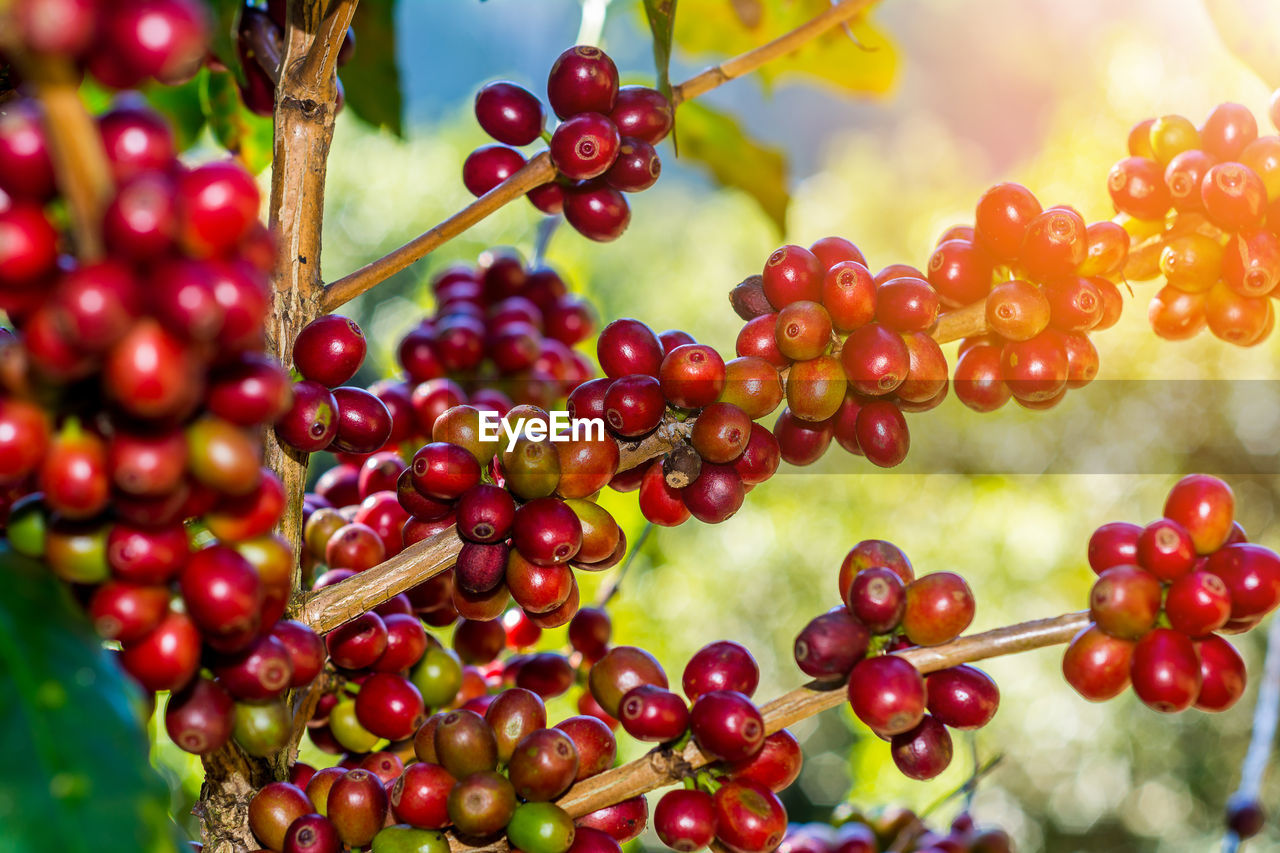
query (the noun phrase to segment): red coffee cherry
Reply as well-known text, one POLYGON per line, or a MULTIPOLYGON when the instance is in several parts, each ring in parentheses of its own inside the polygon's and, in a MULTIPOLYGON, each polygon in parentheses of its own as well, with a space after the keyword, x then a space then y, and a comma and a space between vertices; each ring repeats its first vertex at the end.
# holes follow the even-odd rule
POLYGON ((474 109, 478 124, 494 139, 506 145, 521 146, 534 142, 539 136, 543 127, 542 105, 536 96, 521 86, 507 81, 495 81, 482 87, 476 95, 474 109))
POLYGON ((1210 635, 1194 643, 1200 661, 1201 685, 1195 704, 1196 709, 1212 712, 1224 711, 1233 706, 1243 694, 1247 680, 1247 672, 1243 660, 1234 647, 1228 641, 1217 635, 1210 635))
POLYGON ((845 342, 841 351, 840 359, 850 385, 855 392, 869 396, 879 396, 891 393, 906 379, 910 364, 909 350, 901 335, 881 325, 873 323, 857 328, 845 342))
POLYGON ((537 565, 547 566, 565 563, 577 554, 582 543, 582 526, 573 510, 560 500, 548 497, 534 499, 524 504, 516 510, 512 530, 512 541, 523 557, 537 565))
POLYGON ((862 405, 856 414, 855 429, 858 445, 867 460, 880 467, 892 467, 898 465, 906 458, 910 445, 910 437, 906 422, 899 407, 890 401, 878 400, 862 405))
POLYGON ((1233 621, 1259 618, 1274 609, 1280 601, 1280 557, 1268 549, 1254 544, 1241 543, 1227 545, 1209 556, 1205 568, 1223 579, 1230 593, 1231 601, 1231 617, 1233 621))
MULTIPOLYGON (((992 260, 983 249, 970 240, 960 239, 950 239, 937 246, 929 260, 927 281, 935 288, 942 304, 951 307, 957 307, 974 302, 985 297, 992 285, 992 260)), ((877 275, 877 284, 887 274, 895 278, 904 275, 923 277, 919 271, 908 268, 904 270, 883 271, 877 275)))
POLYGON ((1143 530, 1142 526, 1126 522, 1111 522, 1098 527, 1091 536, 1088 547, 1088 558, 1090 566, 1095 573, 1100 575, 1104 571, 1115 566, 1137 564, 1138 542, 1143 530))
POLYGON ((587 180, 604 174, 614 163, 618 156, 621 142, 617 129, 607 117, 598 113, 590 112, 575 115, 561 123, 556 129, 552 137, 550 148, 552 162, 560 173, 571 180, 587 180))
POLYGON ((204 164, 178 177, 176 190, 180 223, 180 238, 189 252, 204 257, 228 253, 247 235, 251 227, 258 222, 260 198, 256 183, 244 169, 229 160, 204 164))
POLYGON ((599 242, 609 242, 620 237, 630 222, 630 207, 620 191, 599 180, 585 182, 564 190, 563 212, 566 219, 578 232, 589 239, 599 242))
POLYGON ((963 730, 971 730, 983 727, 993 718, 999 706, 999 690, 994 680, 980 669, 967 665, 960 665, 935 672, 926 677, 928 711, 936 719, 950 727, 963 730))
POLYGON ((815 422, 806 421, 793 416, 789 409, 784 409, 775 423, 773 433, 778 442, 780 455, 783 460, 793 465, 810 465, 818 461, 828 448, 833 436, 833 426, 831 421, 815 422))
POLYGON ((923 279, 911 277, 899 277, 887 281, 880 285, 875 294, 877 321, 899 332, 924 332, 933 327, 938 317, 939 301, 937 292, 923 279))
POLYGON ((605 395, 605 420, 610 429, 619 436, 630 437, 641 436, 651 431, 659 425, 666 410, 666 403, 659 381, 651 375, 635 374, 617 379, 609 387, 605 395))
POLYGON ((651 684, 665 689, 668 685, 666 674, 655 658, 643 649, 630 646, 615 646, 593 665, 588 674, 588 684, 591 694, 607 714, 616 717, 622 697, 633 688, 643 684, 651 684))
POLYGON ((735 782, 724 783, 715 793, 714 802, 716 813, 716 837, 730 848, 748 853, 765 853, 774 849, 782 842, 787 826, 786 811, 774 793, 767 788, 752 782, 735 782))
MULTIPOLYGON (((1033 281, 1047 281, 1070 274, 1085 260, 1087 253, 1086 225, 1082 217, 1073 210, 1065 208, 1050 208, 1031 221, 1019 252, 1019 263, 1033 281)), ((1163 190, 1163 181, 1158 173, 1155 178, 1163 190)))
POLYGON ((1100 702, 1117 696, 1129 686, 1131 663, 1135 642, 1111 637, 1094 625, 1090 625, 1077 634, 1068 647, 1063 659, 1063 671, 1065 679, 1082 696, 1089 701, 1100 702))
POLYGON ((850 260, 836 263, 827 267, 822 282, 820 301, 829 313, 834 328, 842 332, 849 332, 871 322, 875 316, 877 308, 876 285, 867 267, 859 262, 850 260))
POLYGON ((902 622, 903 629, 910 642, 919 645, 937 645, 948 642, 961 634, 972 623, 975 607, 973 595, 963 578, 951 572, 937 572, 917 578, 906 586, 906 604, 902 622))
POLYGON ((775 336, 779 350, 784 357, 793 361, 804 361, 817 358, 825 353, 831 345, 832 320, 825 308, 820 303, 801 300, 789 304, 781 309, 775 317, 775 336))
POLYGON ((828 270, 840 263, 851 261, 867 266, 865 255, 861 251, 853 242, 845 238, 836 236, 828 236, 815 241, 810 247, 810 251, 817 256, 824 270, 828 270))
POLYGON ((764 722, 759 712, 747 696, 734 691, 717 690, 702 694, 694 701, 689 713, 689 727, 695 741, 704 752, 721 760, 736 761, 746 759, 760 751, 765 737, 764 722))
POLYGON ((929 780, 939 775, 949 766, 953 752, 952 742, 946 726, 934 717, 926 714, 919 724, 911 730, 894 736, 891 741, 891 756, 898 769, 909 778, 917 780, 929 780))
POLYGON ((811 620, 797 637, 794 646, 794 658, 798 667, 807 675, 818 680, 838 681, 847 677, 856 664, 865 657, 870 641, 870 634, 867 628, 844 607, 838 607, 811 620))
POLYGON ((725 389, 726 377, 726 365, 714 348, 696 344, 686 344, 667 351, 661 362, 658 374, 663 395, 673 405, 683 408, 701 408, 717 401, 725 389))
POLYGON ((494 144, 478 147, 464 161, 462 174, 464 187, 476 197, 482 196, 508 179, 525 165, 525 158, 520 152, 503 145, 494 144))
POLYGON ((723 522, 736 513, 741 506, 745 497, 745 489, 741 478, 732 466, 707 462, 702 465, 698 477, 679 493, 685 505, 693 516, 704 523, 713 524, 723 522))
POLYGON ((639 486, 638 505, 646 520, 660 526, 669 527, 677 526, 687 521, 691 514, 682 497, 681 491, 670 486, 666 481, 661 458, 652 461, 644 470, 639 486))
POLYGON ((1090 616, 1100 629, 1109 635, 1123 639, 1136 640, 1146 635, 1155 625, 1160 612, 1162 593, 1160 581, 1156 576, 1134 565, 1120 565, 1104 570, 1093 586, 1090 596, 1090 616))
POLYGON ((609 113, 614 109, 619 92, 618 73, 613 61, 600 49, 592 46, 578 45, 565 51, 557 59, 550 70, 547 87, 549 101, 555 114, 562 119, 585 112, 609 113))
POLYGON ((1145 157, 1128 157, 1117 162, 1112 168, 1108 176, 1107 183, 1113 204, 1118 211, 1142 220, 1160 220, 1171 205, 1172 201, 1164 179, 1165 169, 1161 163, 1145 157))
POLYGON ((654 811, 653 828, 664 845, 680 853, 691 853, 708 845, 714 840, 716 832, 716 814, 713 796, 705 791, 677 789, 664 793, 654 811))
POLYGON ((1203 637, 1225 625, 1231 615, 1231 598, 1225 582, 1218 576, 1208 571, 1193 571, 1174 580, 1169 586, 1164 606, 1171 627, 1191 637, 1203 637))
POLYGON ((341 385, 351 379, 362 364, 367 351, 367 343, 362 330, 353 320, 337 315, 327 315, 311 322, 299 332, 293 351, 294 366, 307 379, 319 382, 331 388, 341 385))
POLYGON ((881 566, 873 566, 857 572, 847 590, 846 603, 851 612, 874 634, 890 633, 900 624, 906 607, 906 588, 900 576, 893 569, 881 566))
POLYGON ((1255 172, 1242 164, 1234 162, 1223 162, 1211 167, 1205 172, 1201 185, 1201 198, 1207 215, 1211 222, 1226 231, 1241 231, 1257 228, 1264 219, 1267 196, 1266 187, 1255 172))
POLYGON ((821 300, 824 272, 816 256, 808 250, 794 245, 787 245, 776 250, 766 262, 763 273, 763 287, 766 296, 775 309, 780 309, 794 302, 803 300, 817 302, 821 300))
POLYGON ((674 110, 669 100, 655 89, 642 86, 624 86, 619 89, 614 107, 609 114, 622 136, 638 139, 655 146, 669 133, 674 121, 674 110))
POLYGON ((753 781, 776 792, 780 792, 790 786, 799 775, 804 760, 798 741, 788 730, 784 729, 767 736, 760 752, 745 761, 735 762, 728 766, 729 777, 737 781, 753 781))
POLYGON ((1017 257, 1028 228, 1032 220, 1041 213, 1042 208, 1035 196, 1024 186, 1014 183, 1002 183, 992 187, 978 200, 974 228, 977 240, 991 255, 1002 260, 1011 260, 1017 257))
POLYGON ((1162 581, 1171 581, 1191 571, 1196 559, 1195 547, 1189 533, 1178 523, 1169 519, 1160 519, 1148 525, 1143 531, 1137 543, 1138 563, 1162 581))
POLYGON ((689 725, 689 711, 683 699, 670 691, 651 685, 640 685, 627 692, 622 698, 619 708, 619 718, 625 731, 638 740, 650 742, 664 742, 674 740, 684 734, 689 725))
POLYGON ((1154 710, 1166 713, 1182 711, 1191 706, 1200 692, 1201 682, 1200 663, 1193 643, 1187 636, 1171 629, 1155 628, 1134 646, 1131 674, 1134 690, 1140 699, 1154 710))
POLYGON ((1163 516, 1181 525, 1189 534, 1197 554, 1204 555, 1212 553, 1225 544, 1231 532, 1234 513, 1234 496, 1229 486, 1217 477, 1195 474, 1181 478, 1167 496, 1163 516))
POLYGON ((753 695, 759 683, 759 671, 757 663, 746 648, 732 641, 718 641, 705 646, 693 655, 682 673, 682 687, 686 696, 691 700, 695 700, 703 694, 715 690, 735 691, 749 697, 753 695))
POLYGON ((865 659, 856 665, 850 675, 848 690, 850 703, 857 717, 879 735, 889 737, 909 731, 917 726, 924 717, 926 694, 924 679, 910 663, 893 654, 865 659))
POLYGON ((1047 330, 1025 341, 1009 341, 1004 344, 1001 354, 1001 368, 1004 381, 1015 398, 1022 402, 1041 403, 1054 399, 1065 388, 1069 373, 1068 357, 1060 336, 1052 330, 1047 330))
POLYGON ((661 175, 661 161, 653 146, 645 141, 623 136, 615 162, 605 174, 604 179, 609 185, 623 192, 640 192, 654 185, 661 175))
POLYGON ((957 396, 964 405, 977 412, 988 412, 997 410, 1007 403, 1012 395, 1003 378, 1004 374, 1001 365, 1002 347, 982 344, 970 347, 961 353, 956 364, 953 383, 957 396))

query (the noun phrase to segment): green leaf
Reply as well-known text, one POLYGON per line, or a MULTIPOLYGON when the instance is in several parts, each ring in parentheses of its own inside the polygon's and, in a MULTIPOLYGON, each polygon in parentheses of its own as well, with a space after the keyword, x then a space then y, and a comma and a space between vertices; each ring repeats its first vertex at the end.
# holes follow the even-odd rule
POLYGON ((338 70, 344 88, 347 106, 360 118, 373 126, 388 129, 398 136, 403 136, 403 102, 397 58, 395 18, 396 0, 361 0, 356 9, 353 26, 357 36, 356 51, 350 62, 338 70))
POLYGON ((653 38, 653 52, 659 91, 669 98, 671 94, 669 71, 677 0, 643 0, 644 9, 653 38))
POLYGON ((169 792, 148 762, 148 742, 139 715, 129 700, 136 690, 108 655, 64 587, 43 565, 12 553, 5 544, 0 552, 0 574, 4 576, 5 594, 0 597, 0 742, 0 851, 54 851, 88 853, 176 850, 181 842, 167 814, 169 792))
POLYGON ((204 67, 194 78, 178 86, 169 86, 153 84, 146 87, 143 93, 150 105, 163 114, 173 127, 178 150, 186 150, 197 142, 206 125, 206 117, 202 101, 202 93, 208 84, 207 78, 212 73, 204 67))
MULTIPOLYGON (((890 89, 896 77, 898 58, 894 44, 862 15, 844 27, 835 27, 792 53, 769 62, 753 73, 766 85, 794 80, 805 82, 819 81, 846 92, 884 94, 890 89)), ((748 51, 784 34, 829 9, 829 0, 684 0, 679 26, 674 33, 678 49, 695 56, 709 55, 720 60, 748 51)))
POLYGON ((731 116, 711 109, 701 102, 694 101, 683 103, 679 109, 679 139, 681 159, 694 162, 708 172, 721 185, 742 190, 754 198, 781 234, 785 232, 786 214, 789 202, 786 159, 779 149, 768 147, 748 137, 739 123, 731 116))
POLYGON ((237 83, 228 72, 213 72, 208 75, 201 91, 201 104, 206 118, 216 140, 231 153, 240 159, 250 172, 257 174, 270 165, 273 151, 273 127, 271 118, 257 116, 249 111, 242 101, 237 83))
POLYGON ((238 35, 238 22, 240 10, 243 5, 242 0, 205 0, 213 22, 213 30, 211 42, 211 49, 213 53, 237 79, 243 81, 243 72, 236 47, 238 35))

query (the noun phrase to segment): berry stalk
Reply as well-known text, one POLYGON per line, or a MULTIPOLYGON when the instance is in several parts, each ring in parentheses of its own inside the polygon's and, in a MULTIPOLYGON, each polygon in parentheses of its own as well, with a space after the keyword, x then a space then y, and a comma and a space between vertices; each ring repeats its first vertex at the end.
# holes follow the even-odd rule
MULTIPOLYGON (((1088 612, 1077 612, 1050 618, 1025 622, 959 638, 949 643, 931 647, 915 647, 893 653, 908 661, 923 674, 970 662, 1066 643, 1089 623, 1088 612)), ((587 779, 573 787, 556 802, 574 818, 671 784, 712 761, 691 741, 680 750, 657 749, 631 762, 587 779)), ((795 689, 762 706, 760 710, 767 732, 771 733, 846 702, 848 692, 841 686, 815 689, 817 682, 795 689)), ((510 849, 504 840, 475 848, 451 836, 451 850, 472 853, 505 853, 510 849)))

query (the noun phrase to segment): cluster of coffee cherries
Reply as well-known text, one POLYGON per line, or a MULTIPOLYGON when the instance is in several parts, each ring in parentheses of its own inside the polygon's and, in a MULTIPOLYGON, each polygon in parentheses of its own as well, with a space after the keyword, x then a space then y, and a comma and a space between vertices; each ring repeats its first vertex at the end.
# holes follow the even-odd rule
POLYGON ((168 86, 182 83, 194 76, 206 59, 210 26, 205 5, 196 0, 15 0, 9 13, 19 41, 31 54, 68 60, 88 70, 100 83, 115 89, 131 89, 151 79, 168 86))
POLYGON ((841 446, 883 468, 898 465, 909 449, 909 434, 903 411, 924 411, 938 405, 947 394, 947 360, 929 332, 938 321, 939 296, 920 273, 894 265, 873 276, 861 251, 850 240, 827 236, 806 249, 792 244, 779 248, 767 260, 762 275, 749 278, 734 289, 730 302, 746 323, 736 341, 738 356, 762 359, 785 375, 786 408, 773 429, 785 459, 794 464, 811 464, 825 452, 833 436, 841 446))
POLYGON ((941 572, 915 577, 911 563, 899 548, 882 540, 864 540, 851 549, 841 565, 838 585, 843 603, 808 623, 795 640, 794 655, 798 668, 814 679, 834 685, 848 681, 849 701, 857 717, 882 738, 890 741, 894 764, 909 778, 923 780, 938 776, 950 763, 953 751, 948 727, 972 731, 987 725, 999 706, 999 691, 994 681, 975 666, 960 665, 922 676, 911 663, 891 652, 915 646, 935 646, 954 640, 972 623, 976 601, 964 580, 954 573, 941 572))
POLYGON ((1245 691, 1246 669, 1238 652, 1219 634, 1247 632, 1280 603, 1280 555, 1247 541, 1243 529, 1233 519, 1235 498, 1225 482, 1206 475, 1190 475, 1179 481, 1169 493, 1162 518, 1144 527, 1122 522, 1105 524, 1090 537, 1088 563, 1098 575, 1090 595, 1090 625, 1073 640, 1063 658, 1063 674, 1076 691, 1093 702, 1116 697, 1131 684, 1136 695, 1152 709, 1172 714, 1193 707, 1214 713, 1231 707, 1245 691))
POLYGON ((614 646, 592 665, 587 677, 591 695, 605 713, 619 720, 624 731, 640 741, 679 745, 688 736, 713 764, 688 779, 685 787, 664 793, 653 812, 654 829, 663 843, 677 851, 696 851, 716 841, 745 853, 767 853, 780 843, 787 823, 786 811, 776 795, 797 778, 803 761, 797 740, 785 730, 766 735, 765 722, 751 698, 759 683, 759 668, 748 650, 736 643, 722 640, 705 646, 690 659, 681 676, 684 698, 670 689, 665 671, 653 657, 638 647, 614 646))
POLYGON ((430 435, 435 417, 452 405, 467 404, 504 414, 515 405, 528 403, 547 409, 596 372, 589 359, 573 347, 593 335, 596 325, 594 310, 583 297, 570 293, 562 276, 548 266, 530 267, 514 249, 494 249, 482 253, 476 265, 452 265, 431 280, 437 308, 406 334, 398 346, 398 359, 411 386, 410 400, 417 425, 416 434, 430 435))
POLYGON ((290 593, 294 557, 289 546, 272 532, 286 499, 280 480, 261 466, 261 431, 290 406, 289 375, 262 351, 274 244, 258 219, 259 193, 251 175, 229 161, 187 168, 176 160, 172 135, 159 116, 131 103, 118 106, 97 119, 117 188, 100 224, 107 255, 88 263, 70 257, 70 239, 54 226, 50 207, 59 201, 37 106, 27 101, 7 103, 0 125, 0 245, 0 299, 15 329, 3 341, 5 367, 0 405, 0 474, 10 500, 6 536, 14 550, 43 560, 57 576, 74 585, 100 635, 120 643, 119 662, 147 691, 172 691, 165 726, 179 747, 198 754, 218 748, 232 736, 250 753, 264 754, 287 737, 289 716, 281 694, 314 678, 324 654, 315 635, 301 625, 280 621, 290 593))
POLYGON ((904 853, 1012 853, 1014 847, 1008 833, 997 827, 978 827, 968 812, 959 814, 945 831, 930 829, 919 816, 909 809, 893 808, 873 814, 863 814, 842 806, 833 817, 833 824, 822 823, 794 824, 788 827, 786 837, 778 848, 779 853, 888 853, 895 850, 904 853))
POLYGON ((597 340, 597 358, 606 377, 583 383, 570 394, 567 407, 574 418, 600 419, 620 442, 637 442, 656 432, 670 431, 675 446, 663 456, 618 474, 610 484, 617 491, 638 490, 639 506, 646 519, 661 526, 676 526, 693 517, 706 523, 719 523, 731 517, 742 505, 746 492, 774 474, 781 460, 777 443, 767 429, 752 420, 773 410, 782 394, 776 370, 759 359, 737 359, 726 363, 712 347, 697 344, 688 333, 670 329, 659 334, 638 320, 624 318, 607 325, 597 340))
POLYGON ((275 424, 276 435, 285 444, 304 453, 326 450, 359 456, 382 450, 392 438, 393 422, 390 408, 377 395, 363 388, 342 385, 354 376, 362 364, 367 351, 367 343, 362 330, 354 321, 339 315, 325 315, 311 322, 298 333, 293 346, 293 365, 302 379, 292 385, 292 405, 275 424))
POLYGON ((1242 104, 1224 103, 1215 107, 1200 127, 1179 114, 1142 121, 1130 131, 1127 156, 1115 164, 1108 175, 1108 189, 1117 211, 1133 218, 1126 226, 1136 239, 1160 239, 1159 270, 1151 269, 1150 276, 1163 275, 1166 284, 1153 296, 1148 316, 1155 333, 1169 340, 1189 339, 1207 327, 1218 339, 1248 347, 1267 339, 1275 323, 1272 298, 1280 298, 1280 135, 1260 136, 1255 116, 1242 104))
MULTIPOLYGON (((535 207, 547 214, 561 214, 581 234, 595 241, 610 241, 620 237, 629 223, 631 210, 623 193, 639 192, 654 185, 662 167, 655 146, 671 131, 675 109, 666 97, 654 89, 641 86, 620 87, 618 71, 613 61, 598 47, 579 45, 562 52, 550 70, 546 98, 560 122, 549 137, 550 156, 557 173, 557 180, 532 189, 527 196, 535 207)), ((475 99, 476 121, 498 143, 478 148, 470 154, 463 166, 463 183, 476 197, 488 192, 524 166, 526 159, 514 146, 525 146, 545 136, 543 103, 530 91, 512 82, 500 81, 484 85, 475 99)))
POLYGON ((1129 234, 1110 220, 1089 224, 1070 206, 1043 207, 1031 191, 1017 183, 1003 183, 990 188, 977 203, 973 225, 954 227, 942 235, 928 264, 928 276, 944 306, 956 307, 984 300, 987 334, 963 339, 953 377, 957 396, 967 407, 983 413, 998 409, 1012 399, 1027 409, 1040 410, 1056 406, 1069 390, 1086 386, 1098 374, 1098 356, 1088 334, 1111 327, 1120 317, 1124 302, 1116 283, 1122 279, 1129 249, 1129 234))
MULTIPOLYGON (((241 9, 238 26, 236 48, 243 72, 244 81, 238 81, 242 100, 247 108, 256 115, 267 117, 273 116, 275 104, 275 80, 279 77, 281 61, 285 52, 284 36, 287 17, 287 0, 267 0, 264 6, 255 0, 248 0, 241 9)), ((355 54, 356 39, 354 29, 349 28, 336 58, 336 64, 341 69, 355 54)), ((336 78, 337 93, 336 110, 340 112, 345 104, 342 82, 340 77, 336 78)))

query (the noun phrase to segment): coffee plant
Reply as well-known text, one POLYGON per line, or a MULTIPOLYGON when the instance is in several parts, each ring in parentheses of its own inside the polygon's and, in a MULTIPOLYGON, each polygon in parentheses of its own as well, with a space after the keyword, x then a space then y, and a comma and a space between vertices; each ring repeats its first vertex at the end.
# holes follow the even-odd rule
MULTIPOLYGON (((459 184, 475 201, 397 249, 329 283, 320 276, 327 170, 338 113, 401 131, 393 0, 0 0, 0 511, 7 593, 0 602, 1 715, 7 768, 0 776, 0 850, 176 849, 402 853, 615 853, 642 836, 683 853, 707 848, 734 853, 1005 853, 1016 833, 980 820, 974 794, 1002 759, 981 760, 974 734, 998 717, 1002 689, 977 662, 1063 644, 1062 677, 1086 701, 1114 700, 1128 688, 1154 712, 1228 712, 1257 680, 1254 733, 1235 795, 1219 797, 1228 851, 1266 828, 1262 786, 1280 707, 1280 622, 1272 618, 1265 665, 1254 673, 1237 647, 1280 603, 1280 557, 1236 519, 1260 490, 1210 473, 1170 477, 1161 517, 1145 525, 1113 520, 1070 549, 1096 575, 1086 609, 967 634, 992 595, 983 578, 913 561, 893 542, 787 531, 835 576, 833 607, 802 625, 792 647, 803 685, 771 697, 750 636, 703 644, 677 673, 615 623, 615 598, 655 529, 728 523, 779 474, 816 463, 835 441, 864 472, 903 464, 912 445, 906 417, 939 408, 949 395, 988 418, 1012 401, 1052 427, 1052 409, 1105 373, 1094 337, 1120 323, 1136 280, 1160 279, 1147 316, 1158 337, 1181 342, 1207 327, 1222 342, 1255 348, 1271 336, 1280 289, 1280 135, 1280 94, 1265 117, 1224 101, 1199 124, 1175 114, 1139 122, 1105 180, 1116 218, 1095 221, 1014 181, 992 185, 925 255, 872 264, 853 236, 832 235, 743 261, 722 286, 741 324, 732 352, 632 317, 602 317, 574 267, 545 259, 558 221, 595 244, 622 239, 635 215, 627 198, 661 182, 662 159, 700 162, 771 210, 770 193, 750 171, 775 157, 697 99, 729 81, 782 64, 818 77, 879 58, 863 44, 871 0, 785 4, 733 4, 738 27, 778 26, 744 52, 674 84, 675 0, 636 3, 652 36, 654 75, 620 67, 597 42, 606 3, 585 0, 581 41, 547 57, 545 89, 497 79, 475 85, 474 122, 491 139, 458 159, 459 184), (965 784, 926 809, 849 801, 802 824, 805 721, 836 706, 882 742, 905 785, 938 778, 964 756, 976 765, 965 784), (523 197, 542 224, 532 253, 498 245, 432 271, 394 336, 361 305, 385 304, 377 287, 523 197), (197 839, 180 839, 165 786, 148 762, 147 724, 202 765, 197 839), (932 813, 963 796, 948 825, 932 813)), ((711 606, 732 610, 738 590, 725 583, 711 606)), ((1225 35, 1233 14, 1212 3, 1225 35)))

